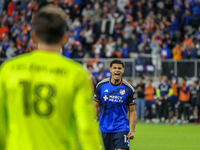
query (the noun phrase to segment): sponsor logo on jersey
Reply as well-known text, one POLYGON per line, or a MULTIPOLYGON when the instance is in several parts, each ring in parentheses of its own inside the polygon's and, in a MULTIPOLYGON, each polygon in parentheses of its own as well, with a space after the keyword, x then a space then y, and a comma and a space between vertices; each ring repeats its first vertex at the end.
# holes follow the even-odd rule
POLYGON ((108 92, 108 89, 107 89, 103 92, 108 92))
POLYGON ((168 86, 167 85, 165 86, 161 86, 160 90, 164 92, 164 91, 168 91, 168 86))
POLYGON ((109 98, 107 96, 106 94, 103 98, 105 101, 109 98))
POLYGON ((120 94, 123 95, 125 94, 125 90, 123 89, 124 90, 120 90, 120 94))

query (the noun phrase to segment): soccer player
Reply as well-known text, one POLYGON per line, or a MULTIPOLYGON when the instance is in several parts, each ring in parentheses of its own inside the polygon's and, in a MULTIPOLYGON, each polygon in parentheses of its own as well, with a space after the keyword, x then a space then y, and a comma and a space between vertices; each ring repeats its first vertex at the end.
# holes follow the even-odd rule
POLYGON ((51 6, 45 6, 38 11, 35 20, 35 31, 33 34, 33 38, 39 45, 39 49, 27 54, 24 54, 6 62, 1 66, 0 71, 0 148, 2 150, 76 150, 80 149, 87 150, 96 150, 100 149, 101 141, 100 133, 98 133, 98 125, 94 122, 95 116, 94 106, 92 100, 92 91, 88 74, 79 64, 71 60, 65 58, 59 53, 62 46, 67 42, 65 13, 61 10, 55 9, 51 6))
POLYGON ((187 117, 188 111, 188 105, 190 98, 190 94, 189 87, 190 86, 186 85, 186 80, 187 82, 186 78, 182 77, 184 78, 181 78, 179 88, 179 99, 178 114, 178 119, 176 125, 180 125, 181 123, 181 117, 183 112, 184 116, 184 119, 183 124, 185 124, 188 116, 187 117))
MULTIPOLYGON (((190 100, 191 108, 189 109, 193 110, 193 116, 195 121, 195 124, 197 124, 198 116, 197 101, 197 93, 199 89, 199 87, 197 81, 193 81, 193 83, 190 89, 190 100)), ((191 114, 192 116, 192 113, 190 113, 191 114)))
POLYGON ((109 78, 105 79, 98 83, 95 91, 94 98, 94 102, 97 108, 100 104, 100 108, 101 114, 99 124, 100 130, 102 133, 104 144, 106 150, 115 150, 115 148, 118 150, 125 150, 129 149, 129 139, 133 139, 134 137, 136 119, 136 115, 135 104, 136 104, 135 97, 135 93, 133 87, 126 81, 122 79, 122 74, 124 73, 124 69, 125 65, 123 61, 116 59, 110 62, 110 71, 112 74, 111 78, 109 78), (128 118, 127 119, 127 115, 128 111, 130 113, 128 118), (130 132, 129 129, 129 122, 130 124, 130 132))
POLYGON ((170 107, 169 116, 171 120, 170 123, 173 124, 174 122, 173 116, 174 118, 175 116, 178 117, 178 103, 177 105, 178 101, 178 89, 177 85, 178 81, 178 78, 175 78, 176 80, 174 83, 173 80, 174 79, 171 75, 169 78, 169 83, 173 91, 173 93, 171 97, 169 97, 170 105, 170 107))
POLYGON ((159 86, 157 90, 156 94, 159 99, 159 116, 157 120, 157 124, 159 123, 161 118, 164 117, 165 119, 166 124, 169 124, 168 114, 169 110, 169 99, 168 99, 171 95, 172 97, 173 91, 169 83, 167 83, 168 79, 166 75, 163 76, 163 81, 159 86))
POLYGON ((146 85, 144 92, 145 96, 145 100, 146 114, 146 123, 150 123, 150 119, 152 119, 152 121, 154 121, 156 117, 156 107, 154 95, 156 94, 156 90, 154 86, 151 84, 153 83, 152 79, 148 79, 147 83, 147 87, 146 85))

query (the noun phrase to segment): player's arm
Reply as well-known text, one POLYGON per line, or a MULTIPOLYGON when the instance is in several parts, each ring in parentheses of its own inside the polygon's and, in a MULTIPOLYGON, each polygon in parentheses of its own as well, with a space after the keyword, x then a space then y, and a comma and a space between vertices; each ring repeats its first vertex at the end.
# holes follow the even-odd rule
POLYGON ((96 107, 97 109, 100 104, 100 85, 98 84, 95 91, 93 98, 94 104, 96 107))
POLYGON ((173 89, 171 88, 169 88, 168 97, 171 97, 173 94, 173 89))
POLYGON ((5 87, 3 81, 6 81, 4 80, 3 79, 2 68, 1 66, 0 73, 0 150, 4 150, 6 145, 7 128, 7 127, 6 106, 5 107, 6 103, 5 105, 6 99, 4 98, 6 98, 5 94, 6 90, 5 92, 5 87))
POLYGON ((157 88, 156 95, 159 99, 161 97, 160 93, 160 89, 158 89, 157 88))
POLYGON ((161 98, 160 91, 161 93, 160 89, 160 84, 156 92, 156 94, 157 98, 161 100, 164 98, 162 96, 161 98))
POLYGON ((85 150, 96 150, 100 149, 100 145, 104 146, 103 145, 100 133, 98 130, 98 126, 96 121, 95 123, 95 115, 96 115, 94 106, 92 100, 92 94, 91 85, 86 72, 82 71, 80 72, 81 76, 78 76, 79 79, 77 80, 75 97, 73 108, 75 117, 78 134, 80 142, 82 148, 80 149, 85 150))
POLYGON ((133 139, 134 137, 135 128, 136 120, 136 115, 137 117, 135 107, 136 102, 135 99, 135 94, 134 89, 131 89, 130 92, 128 100, 129 110, 129 118, 130 128, 130 132, 128 133, 128 137, 129 139, 133 139))
POLYGON ((130 125, 130 129, 131 129, 128 135, 129 140, 130 139, 133 139, 134 138, 135 128, 136 122, 137 118, 136 120, 137 116, 136 118, 137 114, 136 113, 135 105, 131 105, 130 107, 129 105, 129 109, 130 113, 129 111, 130 116, 129 119, 130 125))

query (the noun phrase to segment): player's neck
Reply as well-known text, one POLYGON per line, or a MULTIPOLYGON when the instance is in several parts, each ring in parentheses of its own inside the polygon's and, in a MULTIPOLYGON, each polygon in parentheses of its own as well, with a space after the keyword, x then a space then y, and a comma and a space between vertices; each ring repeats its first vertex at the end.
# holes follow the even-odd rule
POLYGON ((122 79, 121 77, 119 80, 115 80, 114 78, 111 78, 111 83, 115 85, 117 85, 121 83, 122 79))
POLYGON ((42 43, 39 43, 38 45, 38 49, 41 51, 54 52, 60 53, 61 47, 58 43, 58 46, 56 43, 55 45, 53 44, 50 45, 42 43))

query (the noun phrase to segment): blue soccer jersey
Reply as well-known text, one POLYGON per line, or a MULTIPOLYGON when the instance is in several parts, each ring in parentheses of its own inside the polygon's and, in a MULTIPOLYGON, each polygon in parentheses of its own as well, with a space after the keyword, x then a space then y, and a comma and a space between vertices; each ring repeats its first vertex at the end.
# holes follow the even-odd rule
POLYGON ((163 84, 163 83, 159 85, 158 89, 160 89, 160 96, 164 97, 166 95, 169 93, 169 89, 171 88, 170 84, 166 83, 168 84, 163 84))
POLYGON ((101 132, 112 133, 114 133, 124 131, 129 131, 129 122, 126 116, 128 111, 128 107, 126 106, 135 105, 135 103, 136 105, 134 88, 126 81, 122 79, 121 83, 117 85, 112 84, 110 80, 112 79, 108 78, 103 80, 97 85, 94 96, 94 101, 100 103, 100 120, 99 125, 101 132))

